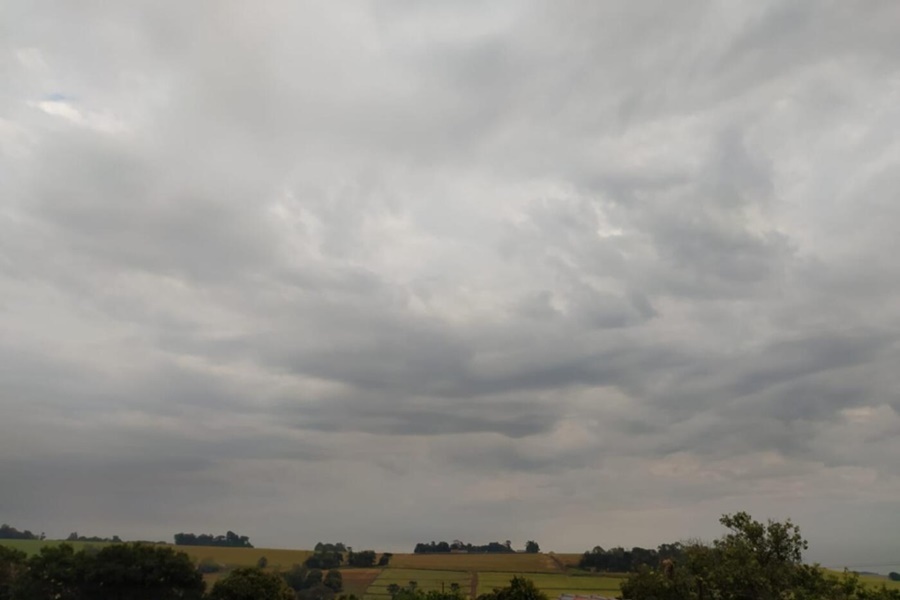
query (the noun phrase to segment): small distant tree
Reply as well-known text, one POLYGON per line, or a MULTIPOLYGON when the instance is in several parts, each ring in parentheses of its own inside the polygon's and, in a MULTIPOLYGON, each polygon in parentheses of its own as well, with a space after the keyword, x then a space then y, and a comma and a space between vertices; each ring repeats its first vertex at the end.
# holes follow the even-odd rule
POLYGON ((198 564, 197 569, 200 573, 205 574, 210 574, 220 572, 223 566, 210 557, 208 557, 201 560, 198 564))
POLYGON ((891 581, 900 581, 900 573, 896 572, 890 572, 888 576, 891 581))
POLYGON ((257 567, 260 569, 265 569, 268 565, 268 560, 265 556, 261 556, 258 560, 257 563, 257 567))
POLYGON ((528 553, 539 553, 540 549, 539 544, 533 540, 529 540, 526 544, 525 551, 528 553))
POLYGON ((378 562, 378 566, 381 567, 388 566, 393 554, 388 552, 384 552, 381 556, 378 562))

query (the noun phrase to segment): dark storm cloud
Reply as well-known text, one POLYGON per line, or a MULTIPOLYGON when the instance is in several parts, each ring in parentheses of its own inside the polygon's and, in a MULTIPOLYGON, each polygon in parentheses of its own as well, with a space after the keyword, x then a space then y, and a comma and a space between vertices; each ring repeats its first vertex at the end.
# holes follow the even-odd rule
POLYGON ((568 550, 711 534, 717 512, 746 508, 764 515, 810 514, 804 525, 833 540, 835 514, 854 501, 864 506, 896 506, 899 396, 896 201, 900 94, 896 4, 758 4, 738 8, 700 3, 480 3, 253 7, 228 2, 155 7, 13 3, 2 8, 0 118, 0 456, 0 506, 3 519, 60 536, 75 528, 167 539, 176 529, 241 530, 258 544, 309 545, 322 538, 399 550, 432 537, 539 539, 543 547, 568 550))

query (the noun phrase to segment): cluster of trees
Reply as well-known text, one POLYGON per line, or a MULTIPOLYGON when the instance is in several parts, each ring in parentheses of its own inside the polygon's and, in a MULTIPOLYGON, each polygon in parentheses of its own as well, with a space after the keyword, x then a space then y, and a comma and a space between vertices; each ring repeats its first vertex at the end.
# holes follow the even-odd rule
POLYGON ((94 536, 89 537, 85 536, 81 536, 76 532, 72 532, 65 540, 69 542, 83 542, 106 543, 123 543, 119 536, 115 535, 109 538, 94 536))
POLYGON ((802 563, 802 552, 808 548, 798 527, 790 521, 764 523, 753 520, 747 513, 740 512, 733 515, 725 515, 719 520, 729 532, 711 545, 696 542, 682 546, 678 559, 660 559, 658 567, 642 566, 622 584, 622 597, 632 600, 780 600, 786 598, 797 600, 900 600, 900 591, 863 586, 855 573, 846 572, 840 576, 833 575, 817 566, 802 563))
POLYGON ((340 571, 332 569, 323 574, 322 570, 295 564, 292 569, 282 575, 283 580, 299 600, 332 600, 343 588, 343 579, 340 571))
POLYGON ((665 560, 679 560, 685 547, 680 543, 673 544, 662 544, 656 549, 649 549, 638 547, 634 547, 630 550, 620 547, 607 549, 597 546, 583 554, 579 562, 579 568, 594 571, 623 573, 636 571, 642 567, 657 568, 665 560))
POLYGON ((888 576, 891 581, 900 581, 900 573, 891 571, 888 576))
POLYGON ((333 569, 341 566, 344 561, 344 554, 348 548, 342 543, 326 543, 318 542, 314 548, 314 553, 305 561, 304 565, 311 569, 333 569))
POLYGON ((354 552, 352 548, 342 543, 325 543, 319 542, 315 545, 313 554, 304 562, 304 566, 311 569, 334 569, 345 564, 351 567, 374 567, 377 561, 378 566, 387 566, 392 556, 392 553, 384 553, 379 559, 377 553, 373 550, 366 550, 354 552))
POLYGON ((28 530, 20 531, 14 527, 4 523, 5 524, 0 525, 0 539, 32 540, 43 540, 45 537, 43 533, 38 536, 28 530))
POLYGON ((31 600, 49 598, 64 600, 173 600, 196 600, 202 598, 205 588, 202 577, 188 556, 169 547, 134 544, 120 544, 98 549, 87 549, 76 552, 70 544, 42 548, 40 553, 29 558, 22 552, 0 546, 0 600, 31 600))
MULTIPOLYGON (((71 544, 45 547, 29 559, 24 552, 0 545, 0 600, 35 600, 40 599, 79 600, 334 600, 343 587, 341 572, 335 570, 324 573, 320 570, 297 566, 284 573, 268 572, 259 567, 234 569, 217 581, 208 594, 201 574, 188 555, 172 547, 134 543, 88 548, 76 552, 71 544)), ((358 600, 354 597, 342 596, 337 600, 358 600)))
POLYGON ((176 545, 197 546, 243 547, 246 548, 254 548, 250 542, 248 536, 241 536, 232 531, 228 531, 225 535, 200 534, 186 533, 183 532, 175 534, 174 539, 176 545))
MULTIPOLYGON (((470 543, 465 543, 459 540, 455 540, 451 543, 444 541, 437 542, 433 541, 429 543, 417 543, 414 549, 414 553, 419 554, 448 553, 455 551, 459 552, 478 553, 511 553, 515 552, 509 540, 505 541, 505 543, 493 542, 483 545, 474 545, 470 543)), ((530 541, 529 544, 533 544, 534 552, 539 551, 539 547, 536 542, 530 541)))

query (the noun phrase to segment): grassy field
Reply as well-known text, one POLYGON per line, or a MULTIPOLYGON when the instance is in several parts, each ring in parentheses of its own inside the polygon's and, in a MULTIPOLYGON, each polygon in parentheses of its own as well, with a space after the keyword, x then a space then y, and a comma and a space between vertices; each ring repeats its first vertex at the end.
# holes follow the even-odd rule
MULTIPOLYGON (((170 546, 187 554, 196 562, 206 559, 210 559, 227 567, 250 566, 255 566, 260 557, 266 556, 270 568, 277 568, 288 569, 295 564, 302 564, 313 552, 305 550, 296 550, 192 546, 170 546)), ((58 545, 64 542, 56 540, 0 540, 3 545, 19 549, 25 552, 30 556, 38 553, 41 547, 58 545)), ((78 551, 86 547, 101 548, 110 544, 106 543, 86 542, 65 542, 71 545, 78 551)))
POLYGON ((548 554, 395 554, 391 560, 388 568, 464 571, 482 571, 532 573, 559 573, 564 569, 548 554))
POLYGON ((877 575, 859 575, 860 581, 870 586, 879 587, 879 588, 883 585, 889 589, 896 589, 900 590, 900 581, 892 581, 885 576, 877 575))
POLYGON ((426 591, 443 589, 448 590, 452 583, 458 583, 466 595, 471 590, 472 573, 464 571, 387 568, 385 568, 368 588, 365 595, 365 600, 384 600, 390 597, 387 588, 390 584, 397 584, 402 587, 407 586, 411 580, 417 581, 417 588, 426 591))
MULTIPOLYGON (((31 556, 37 554, 42 547, 60 545, 63 541, 51 540, 19 540, 1 539, 0 544, 20 550, 31 556)), ((100 548, 110 545, 109 543, 87 542, 64 542, 73 546, 76 552, 87 547, 100 548)))
MULTIPOLYGON (((554 598, 563 593, 572 593, 586 595, 594 595, 613 596, 620 593, 620 585, 624 578, 619 577, 601 576, 583 576, 558 573, 559 574, 530 574, 526 577, 531 579, 537 587, 546 593, 550 598, 554 598)), ((510 572, 480 572, 478 576, 478 594, 489 592, 495 588, 503 587, 509 584, 510 579, 518 573, 510 572)))

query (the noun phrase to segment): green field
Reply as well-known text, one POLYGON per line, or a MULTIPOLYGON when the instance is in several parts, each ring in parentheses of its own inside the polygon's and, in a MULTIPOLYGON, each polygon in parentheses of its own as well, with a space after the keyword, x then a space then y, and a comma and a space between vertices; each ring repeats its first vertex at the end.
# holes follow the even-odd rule
POLYGON ((900 590, 900 581, 892 581, 885 576, 877 575, 860 575, 859 577, 860 581, 870 586, 879 587, 879 588, 883 585, 889 589, 896 589, 900 590))
MULTIPOLYGON (((526 577, 531 579, 537 587, 546 593, 550 598, 554 598, 564 593, 611 596, 618 595, 623 578, 597 575, 574 575, 562 573, 558 574, 530 574, 526 577)), ((511 578, 518 573, 508 572, 483 572, 478 574, 478 594, 487 593, 494 589, 508 585, 511 578)))
POLYGON ((368 588, 365 595, 365 600, 384 600, 390 597, 387 588, 390 584, 396 584, 402 587, 406 587, 410 581, 416 581, 418 589, 426 591, 434 590, 449 589, 452 583, 458 583, 465 594, 470 593, 472 581, 472 573, 464 571, 386 568, 368 588))

